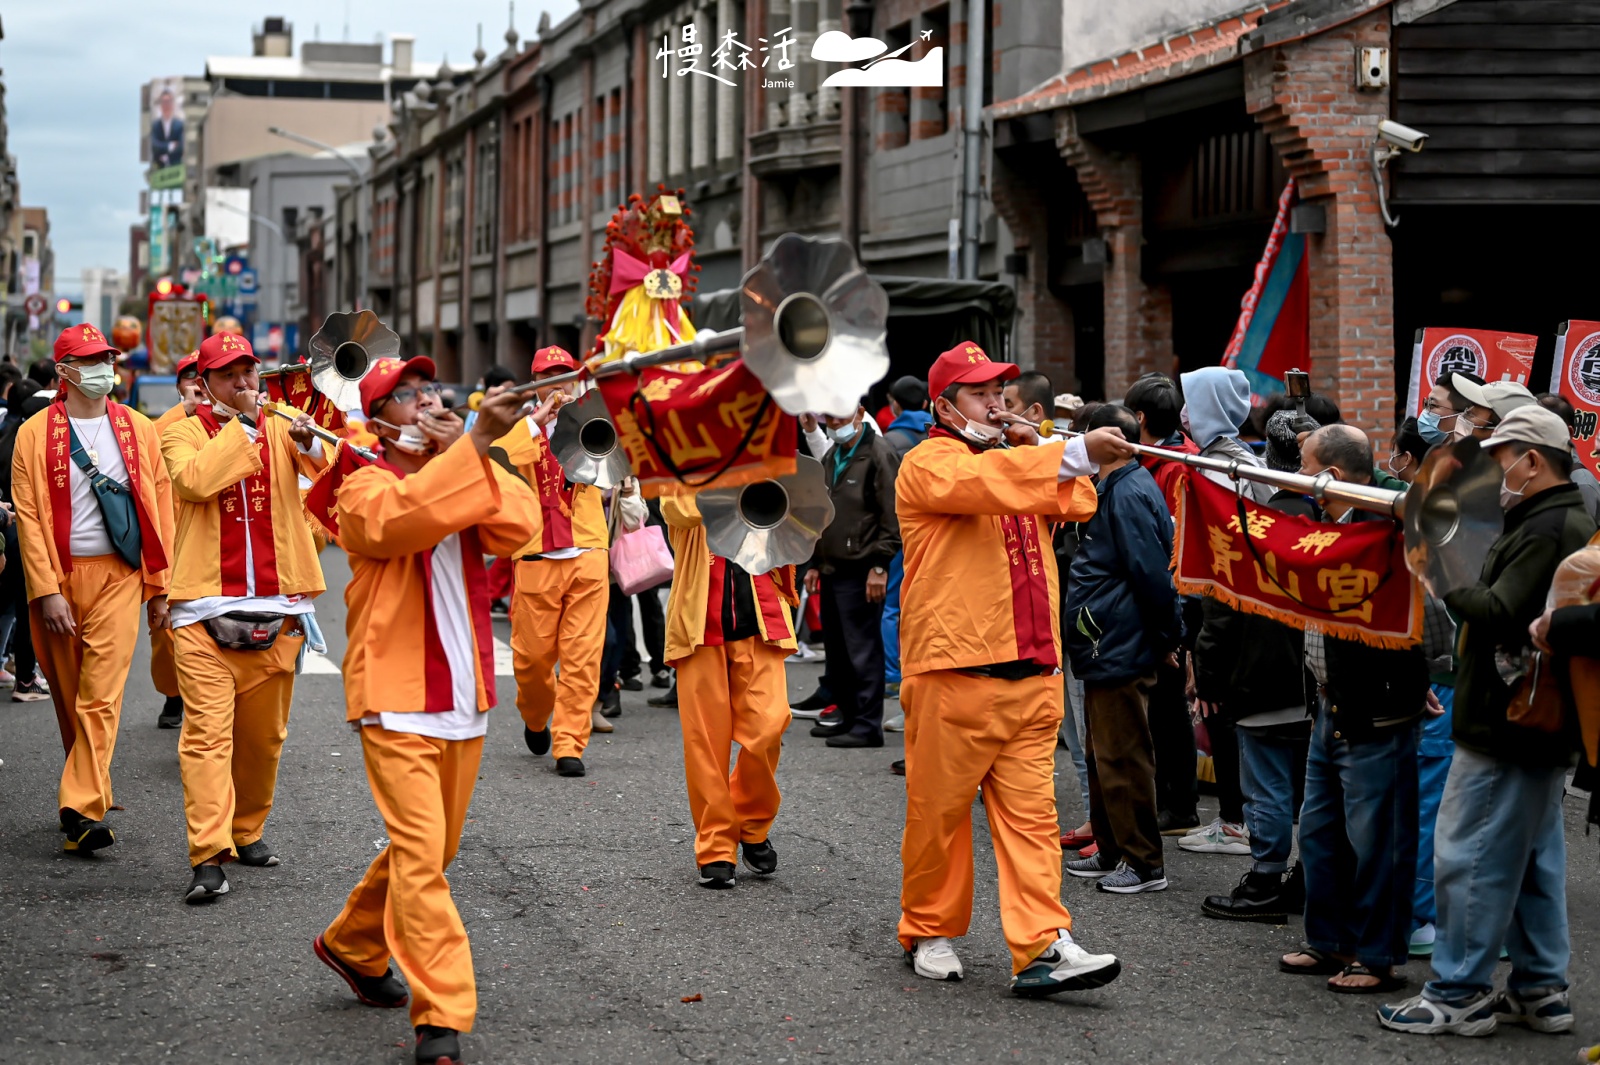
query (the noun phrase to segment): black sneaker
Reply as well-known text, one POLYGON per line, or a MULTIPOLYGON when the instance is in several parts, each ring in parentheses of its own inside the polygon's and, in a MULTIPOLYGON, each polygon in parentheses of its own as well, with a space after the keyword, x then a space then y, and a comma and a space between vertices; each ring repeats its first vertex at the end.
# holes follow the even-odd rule
POLYGON ((646 704, 651 707, 676 709, 679 704, 677 688, 674 682, 666 692, 661 695, 649 697, 646 704))
POLYGON ((651 683, 651 687, 659 689, 668 689, 672 687, 673 683, 673 675, 670 669, 663 668, 653 672, 651 683))
POLYGON ((1285 903, 1283 874, 1245 872, 1230 895, 1215 895, 1206 898, 1201 905, 1203 914, 1217 919, 1266 923, 1278 925, 1286 924, 1289 911, 1285 903))
POLYGON ((601 694, 599 701, 599 706, 602 716, 609 719, 620 716, 622 709, 619 690, 614 688, 601 694))
POLYGON ((745 842, 741 844, 741 854, 743 862, 751 872, 761 876, 769 876, 777 871, 778 863, 776 851, 768 840, 755 843, 745 842))
POLYGON ((638 692, 644 689, 643 683, 637 675, 622 678, 621 683, 622 690, 633 692, 638 692))
POLYGON ((525 744, 533 755, 542 756, 550 750, 552 738, 548 725, 537 733, 525 726, 524 731, 525 744))
POLYGON ((1194 811, 1181 815, 1175 815, 1171 811, 1163 810, 1158 813, 1157 825, 1160 834, 1164 836, 1176 836, 1180 837, 1191 833, 1200 827, 1198 816, 1194 811))
POLYGON ((817 717, 818 726, 828 726, 844 723, 846 719, 841 709, 835 704, 827 707, 817 717))
POLYGON ((461 1054, 458 1030, 430 1025, 422 1025, 415 1028, 416 1044, 413 1058, 418 1065, 462 1065, 464 1059, 461 1054))
POLYGON ((90 820, 74 810, 67 809, 60 812, 61 828, 66 837, 63 846, 65 851, 87 853, 108 847, 115 843, 114 832, 106 822, 90 820))
POLYGON ((580 757, 562 757, 556 759, 555 769, 558 775, 565 777, 582 777, 586 775, 586 769, 580 757))
POLYGON ((280 859, 263 839, 237 848, 237 858, 240 864, 253 867, 275 867, 280 864, 280 859))
POLYGON ((826 746, 833 748, 844 748, 848 749, 865 748, 880 748, 885 745, 882 734, 870 735, 865 735, 853 732, 841 732, 843 733, 828 736, 826 740, 826 746))
POLYGON ((727 889, 735 887, 735 865, 731 862, 714 862, 700 867, 698 882, 699 886, 710 889, 727 889))
POLYGON ((841 720, 837 719, 830 723, 824 723, 820 721, 817 725, 812 726, 808 733, 813 737, 818 738, 836 737, 849 731, 850 726, 841 720))
POLYGON ((800 702, 791 704, 791 709, 793 716, 815 718, 823 711, 835 705, 836 701, 826 688, 820 687, 800 702))
POLYGON ((158 716, 157 726, 161 729, 177 729, 182 727, 184 705, 180 696, 170 696, 165 699, 163 707, 158 716))
POLYGON ((228 893, 229 884, 221 865, 202 864, 193 868, 193 879, 184 897, 185 902, 192 905, 208 902, 228 893))
POLYGON ((904 759, 892 761, 890 768, 892 773, 901 776, 906 776, 906 764, 904 759))
POLYGON ((316 956, 343 979, 362 1004, 379 1008, 396 1008, 406 1005, 409 1000, 408 990, 395 973, 392 966, 381 976, 366 976, 357 972, 328 949, 320 933, 314 940, 313 947, 316 956))
POLYGON ((20 680, 14 685, 11 698, 11 702, 25 702, 38 701, 50 698, 50 692, 47 685, 36 676, 33 680, 25 682, 20 680))

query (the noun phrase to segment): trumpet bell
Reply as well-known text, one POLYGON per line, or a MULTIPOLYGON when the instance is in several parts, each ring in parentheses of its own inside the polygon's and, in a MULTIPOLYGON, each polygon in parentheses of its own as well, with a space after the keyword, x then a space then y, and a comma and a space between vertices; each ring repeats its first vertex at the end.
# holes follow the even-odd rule
POLYGON ((382 323, 373 311, 365 309, 354 312, 335 312, 328 315, 321 327, 308 343, 313 387, 343 412, 350 412, 360 407, 359 382, 379 359, 398 356, 400 349, 400 337, 382 323))
POLYGON ((811 238, 789 233, 780 237, 766 256, 744 279, 741 296, 744 328, 743 359, 783 411, 796 415, 810 411, 844 417, 853 414, 862 395, 889 371, 889 358, 885 337, 889 301, 885 290, 865 272, 849 245, 837 239, 811 238))
POLYGON ((796 473, 784 477, 731 488, 702 491, 695 496, 705 527, 708 546, 714 554, 733 561, 749 573, 759 575, 785 565, 797 565, 811 558, 817 540, 834 517, 834 508, 827 491, 821 463, 804 455, 798 456, 796 473))
POLYGON ((619 447, 617 433, 599 389, 591 389, 580 398, 562 407, 558 413, 551 435, 551 448, 570 481, 594 485, 602 489, 612 489, 631 472, 625 455, 619 447))
POLYGON ((1470 439, 1438 444, 1429 451, 1405 499, 1405 547, 1408 566, 1427 586, 1435 597, 1477 583, 1490 548, 1503 532, 1504 514, 1498 499, 1503 476, 1499 463, 1481 449, 1477 440, 1470 439))

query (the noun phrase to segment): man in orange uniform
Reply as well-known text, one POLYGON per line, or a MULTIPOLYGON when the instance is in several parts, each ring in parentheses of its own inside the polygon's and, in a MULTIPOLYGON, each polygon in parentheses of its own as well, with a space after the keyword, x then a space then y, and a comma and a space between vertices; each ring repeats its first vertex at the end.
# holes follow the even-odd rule
MULTIPOLYGON (((551 399, 561 386, 538 389, 541 406, 496 442, 537 493, 543 516, 542 536, 518 552, 511 615, 513 660, 526 745, 536 756, 552 751, 559 775, 580 778, 587 773, 582 758, 593 727, 609 601, 608 537, 600 489, 568 481, 549 444, 548 434, 561 400, 551 399)), ((564 349, 553 346, 538 350, 531 365, 535 380, 575 370, 578 362, 564 349)))
POLYGON ((319 472, 326 464, 320 441, 310 432, 310 418, 303 414, 291 422, 262 412, 257 358, 243 336, 218 332, 201 343, 197 367, 210 404, 170 427, 162 438, 163 452, 173 485, 176 537, 170 599, 178 678, 186 712, 179 748, 192 879, 184 901, 202 903, 229 892, 223 863, 236 860, 247 866, 276 866, 280 860, 261 835, 272 804, 306 618, 325 585, 299 493, 299 474, 319 472))
MULTIPOLYGON (((168 626, 151 634, 151 681, 156 690, 166 698, 158 719, 158 727, 165 729, 181 728, 183 717, 183 705, 178 683, 175 648, 172 629, 168 626)), ((199 352, 195 351, 178 362, 174 369, 181 400, 153 422, 158 436, 163 436, 168 427, 194 414, 202 399, 197 367, 199 352)))
POLYGON ((454 857, 478 773, 489 708, 495 704, 493 643, 484 555, 510 556, 540 531, 540 509, 532 490, 486 458, 490 445, 516 421, 523 401, 509 394, 486 399, 470 432, 438 402, 431 359, 380 359, 360 384, 362 403, 382 441, 379 462, 351 472, 338 488, 335 515, 353 573, 346 589, 348 647, 343 663, 348 719, 359 728, 368 781, 390 838, 331 925, 314 942, 314 950, 368 1006, 400 1007, 408 993, 388 966, 393 957, 410 986, 417 1063, 452 1065, 461 1061, 458 1033, 471 1030, 477 1003, 470 947, 443 872, 454 857))
POLYGON ((665 658, 676 670, 688 797, 696 831, 695 849, 701 887, 732 888, 739 854, 754 874, 768 876, 777 870, 777 855, 768 837, 782 798, 775 777, 783 734, 790 720, 784 662, 797 646, 791 608, 796 604, 794 567, 752 576, 734 562, 711 554, 698 507, 691 496, 671 495, 660 500, 677 566, 668 602, 665 658), (728 766, 733 742, 741 748, 731 776, 728 766))
POLYGON ((1018 377, 1016 365, 991 362, 976 344, 964 343, 940 355, 928 375, 935 422, 927 440, 905 456, 896 483, 897 508, 904 545, 905 573, 902 589, 902 701, 906 710, 906 811, 899 941, 918 976, 958 980, 964 972, 949 940, 964 935, 970 923, 973 873, 971 803, 981 786, 998 868, 1002 924, 1013 962, 1012 991, 1026 996, 1097 987, 1115 978, 1121 967, 1114 955, 1089 955, 1071 938, 1071 916, 1060 900, 1061 860, 1053 775, 1057 731, 1063 718, 1057 572, 1046 523, 1085 520, 1095 512, 1096 493, 1086 474, 1131 450, 1116 430, 1101 430, 1080 439, 1040 444, 1034 431, 1003 409, 1003 382, 1018 377))
POLYGON ((33 643, 50 687, 67 756, 57 803, 67 851, 94 851, 115 843, 114 833, 104 819, 113 802, 110 772, 125 686, 136 644, 139 604, 145 602, 151 632, 166 627, 168 563, 172 534, 171 488, 154 427, 142 414, 106 399, 116 384, 115 349, 93 325, 66 328, 55 342, 54 355, 62 391, 55 403, 18 429, 13 464, 13 492, 29 601, 33 643))

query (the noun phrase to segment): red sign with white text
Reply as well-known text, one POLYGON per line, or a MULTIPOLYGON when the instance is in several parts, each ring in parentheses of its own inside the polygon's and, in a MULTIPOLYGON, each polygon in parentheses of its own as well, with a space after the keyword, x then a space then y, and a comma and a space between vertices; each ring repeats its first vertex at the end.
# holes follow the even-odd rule
POLYGON ((1590 471, 1600 477, 1600 440, 1596 431, 1600 416, 1600 321, 1571 320, 1562 324, 1557 334, 1552 375, 1548 390, 1566 398, 1574 407, 1575 415, 1572 432, 1577 457, 1590 471))
POLYGON ((1486 381, 1510 380, 1532 388, 1530 380, 1537 341, 1536 336, 1487 330, 1439 328, 1427 328, 1418 331, 1413 351, 1411 382, 1407 409, 1411 415, 1418 415, 1440 374, 1459 372, 1474 374, 1486 381))

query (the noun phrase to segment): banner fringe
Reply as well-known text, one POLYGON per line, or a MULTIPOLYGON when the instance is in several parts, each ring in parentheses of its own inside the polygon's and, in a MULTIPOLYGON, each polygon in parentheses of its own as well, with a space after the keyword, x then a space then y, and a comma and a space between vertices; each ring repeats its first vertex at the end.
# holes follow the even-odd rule
POLYGON ((1405 635, 1377 633, 1358 625, 1323 619, 1314 619, 1239 596, 1222 586, 1214 583, 1189 581, 1179 578, 1175 581, 1180 593, 1210 597, 1239 612, 1268 618, 1303 631, 1310 627, 1314 627, 1333 637, 1386 650, 1401 650, 1416 646, 1421 643, 1420 612, 1412 611, 1417 620, 1413 627, 1418 631, 1405 635))

